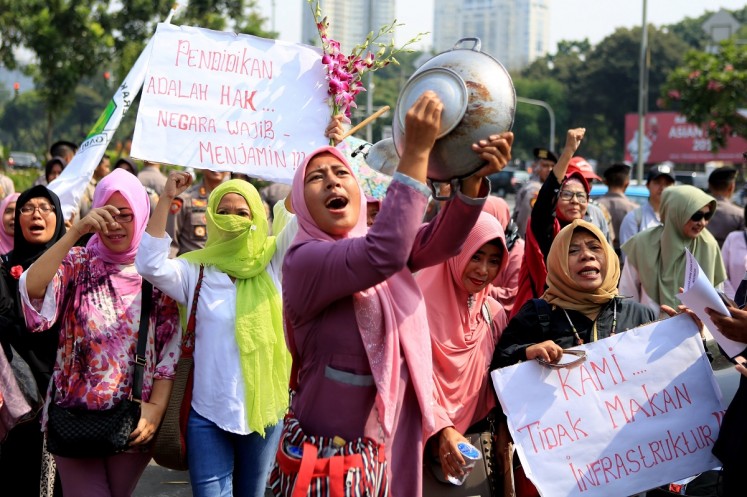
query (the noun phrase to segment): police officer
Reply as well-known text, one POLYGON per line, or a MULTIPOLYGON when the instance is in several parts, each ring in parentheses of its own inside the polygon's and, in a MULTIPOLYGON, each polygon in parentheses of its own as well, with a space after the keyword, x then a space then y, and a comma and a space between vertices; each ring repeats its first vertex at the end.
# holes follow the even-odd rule
POLYGON ((721 248, 728 234, 734 231, 743 229, 745 224, 743 209, 739 207, 731 201, 733 195, 736 187, 736 182, 737 170, 730 167, 722 167, 715 170, 710 174, 708 179, 709 191, 717 201, 717 208, 707 227, 716 240, 721 248))
POLYGON ((205 169, 202 173, 202 180, 195 184, 183 193, 174 199, 172 203, 166 229, 172 240, 170 256, 174 257, 190 251, 203 248, 207 239, 206 220, 207 201, 212 190, 228 178, 229 174, 205 169))
POLYGON ((522 238, 525 238, 527 223, 529 219, 533 205, 540 188, 551 172, 553 167, 557 162, 557 156, 551 151, 545 148, 535 148, 533 151, 535 161, 532 166, 532 178, 516 193, 515 205, 513 217, 518 228, 518 232, 522 238))
POLYGON ((624 163, 616 163, 607 168, 604 172, 604 182, 608 187, 608 191, 598 199, 598 203, 606 208, 611 217, 613 230, 615 235, 613 246, 619 257, 620 249, 619 235, 622 222, 627 213, 637 208, 638 204, 632 201, 625 196, 625 192, 630 182, 631 165, 624 163))

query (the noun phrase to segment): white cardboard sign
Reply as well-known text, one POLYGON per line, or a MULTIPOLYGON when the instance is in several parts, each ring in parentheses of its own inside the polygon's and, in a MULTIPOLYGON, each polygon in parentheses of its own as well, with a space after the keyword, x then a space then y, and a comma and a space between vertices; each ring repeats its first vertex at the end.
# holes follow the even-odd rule
POLYGON ((188 167, 240 172, 267 180, 290 183, 295 170, 309 152, 328 143, 323 132, 330 118, 326 80, 319 49, 304 45, 200 28, 159 24, 154 39, 150 62, 143 86, 132 146, 131 156, 151 161, 188 167))
POLYGON ((532 360, 493 371, 492 378, 525 471, 543 496, 593 496, 630 495, 719 466, 719 462, 711 453, 724 411, 720 394, 696 327, 688 316, 682 315, 649 324, 581 347, 587 352, 587 361, 573 368, 551 369, 532 360))

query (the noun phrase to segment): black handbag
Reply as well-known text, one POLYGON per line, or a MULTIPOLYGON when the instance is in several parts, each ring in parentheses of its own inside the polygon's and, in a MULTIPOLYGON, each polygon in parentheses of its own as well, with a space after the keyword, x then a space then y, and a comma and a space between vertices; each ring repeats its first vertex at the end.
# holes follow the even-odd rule
POLYGON ((64 408, 57 405, 54 398, 49 402, 47 424, 47 450, 54 455, 73 458, 93 458, 104 457, 123 452, 129 448, 129 436, 135 429, 139 421, 141 412, 140 408, 144 370, 146 364, 145 351, 148 337, 149 321, 152 304, 152 285, 143 279, 142 292, 142 304, 132 392, 132 397, 121 401, 111 409, 97 411, 80 408, 64 408))

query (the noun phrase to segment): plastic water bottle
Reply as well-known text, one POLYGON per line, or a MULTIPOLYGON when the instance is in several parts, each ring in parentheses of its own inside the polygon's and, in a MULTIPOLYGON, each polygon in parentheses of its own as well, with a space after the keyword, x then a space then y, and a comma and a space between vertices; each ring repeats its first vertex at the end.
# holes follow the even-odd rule
POLYGON ((329 458, 335 456, 338 452, 346 443, 344 439, 338 436, 335 436, 332 441, 332 446, 325 447, 319 452, 319 457, 324 458, 329 458))

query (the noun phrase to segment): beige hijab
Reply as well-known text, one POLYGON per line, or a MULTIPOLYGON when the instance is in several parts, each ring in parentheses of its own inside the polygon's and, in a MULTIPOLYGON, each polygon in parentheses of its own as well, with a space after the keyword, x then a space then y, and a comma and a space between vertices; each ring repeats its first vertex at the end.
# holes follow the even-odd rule
POLYGON ((601 307, 612 299, 618 294, 617 285, 620 275, 620 267, 618 258, 603 234, 595 225, 580 219, 576 219, 560 231, 554 240, 547 258, 548 273, 546 282, 548 287, 542 298, 550 304, 580 312, 592 320, 596 319, 601 307), (602 270, 603 274, 603 281, 600 287, 591 293, 580 288, 570 274, 568 262, 568 257, 572 234, 578 229, 583 229, 593 234, 600 242, 604 248, 607 264, 602 270))

